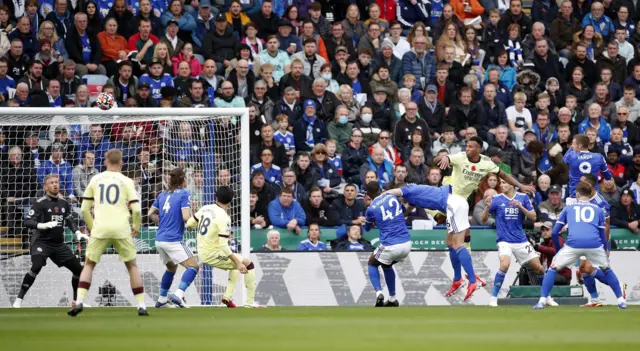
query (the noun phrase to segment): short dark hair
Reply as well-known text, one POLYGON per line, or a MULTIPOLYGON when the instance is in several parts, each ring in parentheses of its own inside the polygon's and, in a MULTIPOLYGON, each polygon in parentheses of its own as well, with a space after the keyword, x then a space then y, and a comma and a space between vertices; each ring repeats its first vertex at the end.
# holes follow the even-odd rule
POLYGON ((352 183, 349 183, 345 185, 344 189, 346 189, 348 187, 353 187, 357 192, 357 187, 356 185, 352 183))
POLYGON ((188 88, 193 89, 193 85, 196 84, 201 84, 204 88, 204 84, 203 81, 199 78, 197 79, 195 79, 191 81, 190 86, 190 87, 188 88))
POLYGON ((381 191, 379 184, 377 181, 372 181, 366 184, 366 194, 372 199, 376 198, 380 193, 381 191))
POLYGON ((283 187, 280 191, 279 193, 280 195, 283 194, 288 194, 293 195, 293 193, 292 189, 291 189, 287 187, 283 187))
POLYGON ((316 41, 312 38, 308 38, 304 40, 303 45, 304 47, 306 44, 313 43, 311 44, 317 45, 316 41))
POLYGON ((587 183, 583 182, 579 182, 576 187, 576 192, 578 195, 585 196, 590 196, 592 191, 592 186, 587 183))
POLYGON ((533 154, 533 153, 542 155, 544 152, 545 147, 543 143, 539 140, 533 140, 527 144, 526 149, 529 153, 533 154))
POLYGON ((224 204, 229 204, 233 200, 234 194, 232 189, 228 186, 221 186, 216 189, 216 198, 217 202, 224 204))
POLYGON ((254 172, 253 170, 252 177, 255 178, 257 176, 261 176, 265 178, 266 178, 266 177, 263 171, 261 170, 255 170, 254 172))
POLYGON ((576 143, 581 147, 587 148, 590 142, 588 137, 584 134, 579 134, 575 136, 576 143))
POLYGON ((470 141, 475 141, 473 142, 479 143, 477 144, 481 146, 479 147, 482 147, 484 142, 482 138, 478 136, 475 136, 470 138, 470 141))
POLYGON ((593 188, 597 183, 597 178, 595 175, 588 173, 584 174, 582 176, 593 188))
POLYGON ((129 67, 133 68, 133 65, 131 61, 129 60, 122 60, 118 65, 118 67, 119 71, 122 67, 126 66, 130 66, 129 67))

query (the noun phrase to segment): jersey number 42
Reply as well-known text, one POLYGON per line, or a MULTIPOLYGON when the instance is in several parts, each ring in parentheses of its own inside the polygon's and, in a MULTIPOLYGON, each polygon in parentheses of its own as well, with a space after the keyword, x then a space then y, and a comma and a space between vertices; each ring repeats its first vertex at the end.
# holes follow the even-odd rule
POLYGON ((402 215, 402 207, 396 198, 391 198, 387 203, 386 205, 388 206, 388 210, 386 209, 384 204, 382 205, 381 205, 380 209, 383 221, 389 220, 401 215, 402 215))

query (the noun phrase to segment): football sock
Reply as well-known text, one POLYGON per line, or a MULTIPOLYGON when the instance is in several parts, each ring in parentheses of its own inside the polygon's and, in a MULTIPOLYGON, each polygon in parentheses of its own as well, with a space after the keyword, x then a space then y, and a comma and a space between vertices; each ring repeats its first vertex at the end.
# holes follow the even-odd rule
POLYGON ((548 269, 545 275, 542 283, 541 292, 541 300, 539 301, 546 301, 546 298, 549 296, 554 284, 555 279, 557 272, 554 268, 549 268, 551 269, 548 269))
POLYGON ((77 296, 77 292, 79 280, 79 277, 74 275, 72 278, 71 282, 72 284, 73 297, 74 301, 76 300, 77 296))
POLYGON ((538 280, 538 284, 541 285, 542 285, 542 283, 544 279, 544 274, 541 274, 536 276, 538 280))
POLYGON ((167 270, 164 273, 161 280, 160 291, 160 295, 158 299, 158 302, 162 303, 166 303, 168 299, 167 298, 168 293, 172 284, 175 274, 175 272, 171 272, 167 270))
POLYGON ((468 276, 469 283, 472 284, 476 282, 476 277, 473 266, 472 259, 467 249, 463 245, 456 250, 459 261, 462 266, 466 272, 468 276))
POLYGON ((497 297, 501 288, 503 282, 507 273, 500 269, 499 269, 495 276, 494 280, 494 284, 492 294, 493 297, 497 297))
POLYGON ((383 268, 383 272, 385 279, 386 284, 389 292, 390 297, 396 295, 396 288, 395 281, 396 275, 394 269, 391 267, 387 268, 383 268))
POLYGON ((454 250, 452 246, 448 246, 449 253, 449 257, 453 268, 454 274, 454 279, 452 280, 457 281, 461 279, 461 264, 457 254, 455 250, 454 250))
POLYGON ((138 303, 138 307, 141 308, 146 309, 146 306, 144 300, 144 287, 139 287, 135 288, 132 288, 132 291, 138 303))
POLYGON ((598 295, 595 279, 593 272, 592 274, 583 274, 583 277, 584 285, 589 293, 590 297, 591 297, 592 301, 597 301, 599 296, 598 295))
POLYGON ((249 304, 254 304, 255 300, 256 285, 256 281, 255 270, 253 269, 249 269, 247 273, 244 276, 244 280, 247 291, 247 296, 246 303, 249 304))
POLYGON ((228 298, 232 298, 238 278, 239 274, 240 274, 238 270, 232 270, 230 271, 229 272, 229 276, 226 290, 224 296, 228 298))
POLYGON ((596 268, 595 274, 594 276, 597 280, 606 285, 608 285, 608 282, 606 276, 602 270, 598 268, 596 268))
POLYGON ((78 289, 77 293, 76 302, 81 304, 86 296, 90 287, 91 283, 82 281, 79 281, 78 285, 78 289))
POLYGON ((23 299, 26 294, 34 282, 36 278, 37 274, 35 274, 30 271, 29 271, 25 274, 18 296, 19 299, 23 299))
POLYGON ((615 295, 618 299, 622 297, 622 293, 619 280, 618 279, 616 275, 613 271, 612 269, 606 269, 604 273, 606 277, 608 284, 613 291, 615 295))
POLYGON ((175 294, 178 298, 183 298, 185 290, 189 287, 197 275, 198 271, 199 270, 195 267, 188 267, 184 273, 183 274, 178 289, 175 294))
POLYGON ((368 269, 369 277, 373 287, 376 292, 381 291, 380 273, 378 267, 372 265, 368 265, 368 269))

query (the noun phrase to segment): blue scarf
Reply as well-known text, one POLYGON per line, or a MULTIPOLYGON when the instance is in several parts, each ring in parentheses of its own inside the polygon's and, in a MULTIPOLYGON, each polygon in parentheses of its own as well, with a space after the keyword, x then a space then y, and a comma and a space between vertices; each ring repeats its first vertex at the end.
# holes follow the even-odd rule
POLYGON ((303 115, 304 120, 308 123, 306 134, 305 143, 312 148, 315 146, 314 136, 313 133, 313 129, 314 125, 317 120, 316 116, 314 115, 312 121, 307 115, 303 115))

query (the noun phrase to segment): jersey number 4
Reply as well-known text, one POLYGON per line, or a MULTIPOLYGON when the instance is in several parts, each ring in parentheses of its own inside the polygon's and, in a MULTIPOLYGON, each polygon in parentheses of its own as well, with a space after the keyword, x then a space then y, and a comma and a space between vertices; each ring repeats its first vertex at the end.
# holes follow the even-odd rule
POLYGON ((99 184, 100 192, 100 203, 102 204, 106 201, 109 205, 114 205, 118 202, 120 193, 120 189, 116 184, 112 184, 106 187, 106 190, 104 184, 99 184))
POLYGON ((402 215, 402 208, 397 199, 396 198, 392 198, 388 201, 387 206, 388 204, 388 211, 385 207, 385 205, 381 205, 380 209, 383 221, 389 220, 400 215, 402 215))
POLYGON ((169 195, 166 199, 164 204, 162 208, 165 213, 168 213, 170 210, 171 205, 170 204, 170 200, 171 196, 169 195))
POLYGON ((575 211, 575 219, 577 223, 582 222, 588 223, 592 222, 595 216, 595 212, 592 208, 588 207, 574 207, 575 211))

